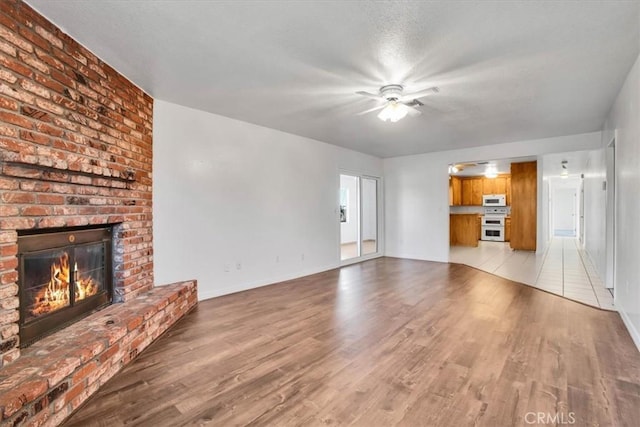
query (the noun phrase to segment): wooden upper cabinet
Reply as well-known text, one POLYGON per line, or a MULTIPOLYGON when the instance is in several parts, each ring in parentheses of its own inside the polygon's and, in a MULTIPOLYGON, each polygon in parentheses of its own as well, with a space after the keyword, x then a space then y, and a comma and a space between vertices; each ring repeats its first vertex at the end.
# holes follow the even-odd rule
POLYGON ((511 164, 511 229, 510 244, 512 249, 536 251, 537 225, 537 161, 532 162, 514 163, 511 164))
POLYGON ((467 206, 478 206, 482 205, 482 178, 472 177, 474 178, 467 178, 461 179, 461 204, 467 206))
POLYGON ((494 193, 491 194, 506 194, 506 177, 500 176, 492 180, 494 183, 494 193))
POLYGON ((482 178, 483 186, 483 194, 485 195, 502 194, 506 194, 507 188, 507 176, 499 176, 495 178, 482 178))
POLYGON ((483 195, 499 194, 495 191, 495 179, 497 179, 498 178, 492 179, 488 178, 484 178, 482 179, 483 187, 483 195))
POLYGON ((511 176, 507 176, 505 180, 506 180, 506 192, 505 190, 506 198, 506 202, 507 206, 511 206, 511 176))
POLYGON ((507 205, 510 205, 510 179, 509 175, 501 175, 496 178, 476 177, 456 177, 452 176, 449 181, 449 204, 452 206, 464 205, 465 206, 481 206, 483 201, 482 195, 495 194, 507 194, 507 205))
POLYGON ((461 185, 462 180, 458 177, 450 177, 449 185, 450 195, 450 206, 458 206, 462 204, 461 185))
POLYGON ((481 206, 483 202, 483 178, 473 178, 469 181, 472 181, 472 201, 471 205, 477 206, 481 206))
POLYGON ((461 205, 467 206, 472 205, 472 184, 471 179, 464 178, 466 179, 461 179, 461 205))

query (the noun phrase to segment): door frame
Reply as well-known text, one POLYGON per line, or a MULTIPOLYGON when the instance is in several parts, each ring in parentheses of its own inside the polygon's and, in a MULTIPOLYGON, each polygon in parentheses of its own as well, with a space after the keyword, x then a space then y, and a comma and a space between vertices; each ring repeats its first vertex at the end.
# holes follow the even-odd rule
MULTIPOLYGON (((335 209, 336 215, 337 244, 336 253, 337 259, 340 266, 348 265, 384 256, 384 204, 383 177, 368 173, 345 169, 339 169, 337 179, 337 208, 335 209), (376 200, 377 204, 376 211, 376 225, 377 239, 376 252, 366 255, 362 255, 344 260, 341 259, 341 236, 339 204, 340 200, 340 175, 354 176, 359 178, 359 195, 362 196, 362 179, 371 179, 376 180, 376 200)), ((362 232, 362 203, 360 199, 358 205, 359 209, 358 214, 359 216, 358 247, 361 248, 362 232)))
POLYGON ((578 241, 583 249, 585 245, 585 241, 584 237, 585 233, 585 213, 584 190, 584 174, 581 174, 580 181, 580 185, 578 191, 579 198, 578 205, 578 241))
POLYGON ((606 205, 605 216, 606 220, 605 224, 605 254, 606 258, 605 269, 605 288, 615 290, 616 252, 615 248, 616 244, 616 202, 617 198, 616 171, 616 151, 617 129, 613 137, 606 147, 605 155, 606 171, 606 205))

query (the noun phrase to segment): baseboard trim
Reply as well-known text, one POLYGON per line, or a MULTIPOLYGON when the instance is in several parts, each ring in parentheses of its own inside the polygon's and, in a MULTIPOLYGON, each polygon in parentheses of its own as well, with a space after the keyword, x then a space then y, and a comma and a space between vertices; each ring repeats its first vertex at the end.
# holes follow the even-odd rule
POLYGON ((244 291, 274 284, 322 272, 341 267, 339 264, 330 264, 321 267, 317 267, 299 271, 294 273, 274 277, 264 280, 254 281, 221 288, 206 290, 198 289, 198 300, 200 301, 221 296, 244 291))
POLYGON ((631 337, 639 352, 640 352, 640 334, 638 330, 637 330, 624 310, 620 307, 618 311, 631 337))

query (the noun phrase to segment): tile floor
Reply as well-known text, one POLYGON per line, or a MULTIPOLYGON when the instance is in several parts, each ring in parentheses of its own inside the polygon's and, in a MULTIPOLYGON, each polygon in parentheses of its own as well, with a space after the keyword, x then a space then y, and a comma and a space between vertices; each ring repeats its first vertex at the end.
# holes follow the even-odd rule
POLYGON ((612 294, 604 286, 591 262, 585 252, 581 250, 576 239, 572 237, 554 237, 545 253, 541 254, 523 251, 511 251, 508 243, 498 242, 480 241, 478 248, 454 246, 450 248, 450 262, 466 264, 511 280, 523 283, 587 304, 604 309, 615 310, 612 294))

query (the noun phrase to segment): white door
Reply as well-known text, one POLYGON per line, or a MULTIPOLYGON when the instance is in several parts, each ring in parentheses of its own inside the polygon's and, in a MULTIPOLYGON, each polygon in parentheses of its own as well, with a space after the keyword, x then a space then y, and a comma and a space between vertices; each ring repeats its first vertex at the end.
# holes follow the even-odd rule
POLYGON ((361 184, 362 227, 361 240, 361 255, 373 254, 378 252, 378 240, 377 236, 378 230, 377 212, 378 208, 377 198, 378 186, 378 180, 373 178, 362 177, 361 184))
POLYGON ((339 205, 340 215, 340 259, 343 261, 377 254, 379 250, 379 243, 378 232, 379 228, 378 215, 379 204, 378 199, 380 189, 379 178, 364 176, 340 174, 340 200, 339 205))
POLYGON ((553 231, 555 236, 576 236, 576 190, 569 188, 559 188, 554 190, 553 199, 553 231))
POLYGON ((340 174, 340 181, 340 248, 341 260, 345 260, 359 257, 361 252, 360 241, 360 177, 356 176, 340 174))

